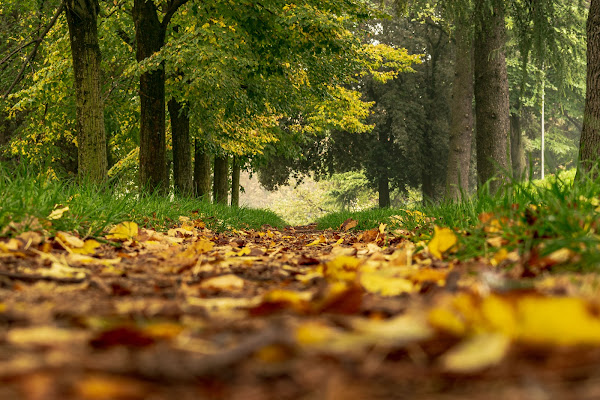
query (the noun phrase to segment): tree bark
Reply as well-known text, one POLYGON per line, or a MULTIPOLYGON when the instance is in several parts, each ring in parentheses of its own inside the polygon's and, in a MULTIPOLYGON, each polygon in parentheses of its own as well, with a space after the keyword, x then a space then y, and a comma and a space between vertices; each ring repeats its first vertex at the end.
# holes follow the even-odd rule
POLYGON ((579 164, 577 174, 579 180, 587 176, 595 179, 599 175, 598 171, 600 160, 600 45, 600 0, 591 0, 587 23, 587 82, 586 95, 583 124, 580 141, 579 164))
POLYGON ((190 122, 187 107, 183 105, 173 98, 168 103, 168 107, 171 123, 173 151, 173 167, 174 185, 175 191, 183 195, 188 196, 192 195, 193 191, 192 176, 192 164, 190 138, 190 122))
POLYGON ((504 13, 504 5, 502 0, 492 0, 492 6, 485 0, 476 0, 475 5, 476 24, 474 44, 474 85, 476 126, 477 166, 478 183, 479 187, 494 177, 490 184, 490 190, 495 193, 505 180, 505 171, 509 171, 510 165, 508 158, 509 110, 509 100, 508 83, 504 48, 506 40, 504 13))
POLYGON ((106 137, 104 121, 104 106, 102 98, 100 77, 101 57, 98 39, 97 20, 99 5, 97 0, 67 0, 65 4, 65 11, 67 19, 73 63, 74 81, 76 100, 76 118, 78 149, 78 175, 80 179, 96 183, 105 181, 107 174, 107 156, 106 137))
POLYGON ((462 23, 456 25, 455 36, 455 68, 450 109, 451 113, 448 165, 446 180, 446 200, 460 200, 462 193, 467 194, 469 190, 469 175, 473 126, 473 45, 470 29, 470 24, 462 23))
MULTIPOLYGON (((151 191, 156 190, 166 192, 168 188, 168 180, 166 156, 165 115, 165 77, 164 62, 155 69, 144 73, 140 77, 139 93, 140 97, 140 141, 139 164, 140 184, 151 191)), ((136 40, 136 60, 141 62, 159 51, 165 43, 166 28, 159 20, 156 6, 153 1, 135 0, 132 13, 135 26, 136 40)))
POLYGON ((213 199, 215 203, 227 204, 228 200, 228 182, 229 164, 227 156, 215 156, 214 163, 213 199))
POLYGON ((194 183, 195 195, 200 198, 203 198, 210 201, 211 180, 211 169, 210 156, 206 151, 202 143, 197 139, 195 139, 194 172, 194 183))
POLYGON ((241 166, 238 157, 233 157, 232 166, 231 204, 232 207, 239 207, 240 193, 240 182, 241 166))

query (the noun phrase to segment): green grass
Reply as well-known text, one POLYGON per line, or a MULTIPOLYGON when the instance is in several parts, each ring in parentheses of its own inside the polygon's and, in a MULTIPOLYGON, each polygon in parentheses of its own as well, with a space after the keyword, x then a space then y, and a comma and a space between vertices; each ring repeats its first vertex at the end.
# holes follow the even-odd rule
POLYGON ((203 220, 210 229, 220 231, 228 229, 257 229, 266 224, 280 228, 287 224, 272 211, 241 208, 231 208, 224 205, 216 205, 195 199, 154 195, 123 194, 113 193, 109 185, 99 188, 89 185, 79 185, 74 182, 53 179, 31 172, 25 167, 10 168, 5 165, 0 165, 0 236, 12 236, 24 231, 45 229, 51 233, 58 231, 76 231, 85 236, 100 236, 111 225, 124 221, 133 221, 144 227, 162 230, 177 225, 180 215, 203 220), (69 206, 69 210, 59 219, 49 220, 48 216, 55 209, 69 206))
POLYGON ((364 211, 357 213, 338 213, 329 215, 317 221, 319 229, 336 228, 347 218, 353 218, 359 221, 358 229, 368 229, 376 227, 381 223, 388 223, 388 232, 399 228, 408 231, 406 237, 416 242, 428 241, 432 235, 434 225, 453 228, 459 237, 460 247, 456 257, 464 259, 493 255, 498 249, 485 242, 492 236, 479 219, 489 212, 490 220, 496 220, 500 228, 498 233, 504 240, 503 247, 509 250, 517 250, 521 256, 532 259, 544 257, 556 250, 567 248, 577 255, 573 258, 571 267, 580 269, 600 266, 600 180, 573 183, 574 172, 556 177, 552 176, 543 181, 525 182, 514 182, 493 196, 485 188, 473 197, 460 202, 418 207, 417 211, 422 212, 427 218, 423 219, 420 214, 410 210, 389 209, 364 211), (389 219, 393 215, 401 218, 389 219))

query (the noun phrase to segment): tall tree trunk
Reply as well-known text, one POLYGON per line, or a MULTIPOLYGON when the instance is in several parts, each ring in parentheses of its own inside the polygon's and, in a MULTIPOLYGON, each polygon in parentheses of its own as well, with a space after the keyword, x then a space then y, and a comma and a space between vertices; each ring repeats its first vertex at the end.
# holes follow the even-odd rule
MULTIPOLYGON (((161 63, 156 69, 145 72, 140 76, 139 94, 140 98, 140 143, 139 162, 140 184, 151 190, 159 190, 165 192, 168 188, 168 180, 166 154, 165 115, 165 76, 164 63, 161 63)), ((159 51, 165 43, 166 29, 159 19, 154 1, 140 0, 135 0, 132 13, 135 26, 136 40, 136 58, 139 63, 159 51)))
POLYGON ((211 169, 210 156, 206 151, 203 145, 199 139, 195 139, 194 172, 194 183, 195 195, 200 198, 210 201, 211 179, 211 169))
POLYGON ((449 144, 448 166, 446 180, 446 198, 450 200, 460 200, 462 193, 468 194, 469 189, 469 175, 473 126, 473 42, 471 38, 470 24, 466 23, 456 24, 455 37, 455 69, 452 89, 450 139, 449 144))
POLYGON ((79 178, 95 183, 102 183, 107 178, 107 156, 106 137, 104 121, 104 106, 102 98, 100 77, 101 57, 98 39, 97 20, 99 5, 97 0, 80 1, 74 0, 68 0, 65 4, 65 11, 68 23, 73 65, 76 101, 76 118, 78 149, 78 174, 79 178))
POLYGON ((229 165, 227 156, 215 156, 214 163, 214 171, 213 194, 214 202, 216 203, 227 204, 228 198, 228 181, 229 165))
POLYGON ((240 182, 241 166, 239 160, 239 158, 234 156, 232 163, 232 170, 231 205, 233 207, 239 207, 240 193, 240 182))
POLYGON ((440 92, 437 84, 438 64, 444 48, 447 44, 447 33, 441 27, 436 30, 437 36, 428 35, 428 52, 430 59, 427 64, 429 67, 427 71, 425 80, 426 84, 425 90, 427 101, 425 109, 426 113, 426 121, 424 125, 423 140, 423 145, 421 149, 421 154, 424 161, 421 164, 421 180, 422 186, 423 202, 436 202, 443 193, 440 193, 438 189, 443 185, 443 180, 439 171, 439 167, 429 161, 437 158, 441 158, 445 156, 445 151, 441 153, 441 147, 437 142, 436 137, 439 131, 439 121, 444 117, 438 108, 440 92))
MULTIPOLYGON (((389 177, 388 164, 384 161, 378 160, 374 160, 376 164, 379 201, 379 208, 386 208, 391 206, 389 183, 389 177)), ((385 123, 378 127, 378 148, 375 157, 381 157, 385 159, 389 158, 389 153, 391 142, 390 133, 392 125, 392 118, 388 115, 385 123)))
POLYGON ((176 191, 186 196, 190 196, 193 192, 192 177, 192 164, 190 138, 190 122, 187 107, 183 105, 173 98, 168 103, 171 124, 173 148, 173 166, 174 186, 176 191))
POLYGON ((587 83, 583 126, 580 141, 579 164, 577 174, 579 179, 588 176, 595 178, 599 175, 600 159, 600 48, 600 0, 591 0, 587 24, 587 83))
POLYGON ((490 188, 493 193, 503 184, 505 172, 509 170, 510 164, 507 154, 508 150, 509 118, 509 100, 508 83, 504 48, 506 40, 503 0, 492 0, 492 6, 485 0, 475 0, 475 7, 476 23, 474 45, 474 84, 476 123, 477 168, 479 186, 493 178, 497 178, 490 182, 490 188))

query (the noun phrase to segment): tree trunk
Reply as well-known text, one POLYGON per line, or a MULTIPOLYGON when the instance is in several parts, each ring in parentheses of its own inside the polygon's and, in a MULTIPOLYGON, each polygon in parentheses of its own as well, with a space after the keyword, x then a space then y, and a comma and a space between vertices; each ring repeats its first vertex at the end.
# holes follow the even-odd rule
POLYGON ((587 83, 583 126, 580 141, 579 164, 577 174, 579 179, 589 176, 592 178, 597 178, 600 159, 600 95, 599 91, 600 87, 600 0, 591 0, 587 24, 587 83))
MULTIPOLYGON (((379 200, 379 208, 385 208, 390 207, 391 203, 390 198, 388 165, 385 161, 375 159, 374 161, 376 165, 379 200)), ((383 160, 388 159, 389 148, 391 144, 391 140, 389 132, 391 131, 392 123, 392 118, 388 115, 386 123, 381 125, 378 129, 377 137, 378 141, 378 150, 375 154, 375 157, 381 157, 383 160)), ((375 99, 375 95, 371 98, 375 99)))
POLYGON ((210 201, 211 177, 211 171, 210 156, 206 151, 202 143, 197 139, 195 139, 194 181, 195 195, 200 198, 205 198, 205 200, 210 201))
POLYGON ((378 200, 379 208, 387 208, 391 206, 390 196, 389 183, 389 179, 387 173, 381 173, 378 178, 378 200))
POLYGON ((78 175, 80 179, 96 183, 102 183, 107 178, 107 156, 106 137, 104 121, 104 106, 102 98, 100 78, 101 56, 98 39, 97 20, 99 5, 97 0, 85 1, 70 0, 65 2, 65 11, 68 25, 73 63, 74 79, 76 102, 76 118, 78 149, 78 175))
POLYGON ((192 178, 192 166, 190 136, 190 122, 187 107, 183 105, 173 98, 168 103, 171 124, 173 151, 173 167, 174 185, 175 191, 183 195, 188 196, 192 195, 193 191, 192 178))
POLYGON ((228 198, 228 179, 229 165, 227 156, 215 156, 214 163, 214 173, 213 194, 214 202, 216 203, 227 204, 228 198))
POLYGON ((449 144, 448 166, 446 180, 446 198, 450 200, 460 200, 462 193, 467 194, 469 190, 469 175, 473 126, 473 44, 470 32, 470 24, 462 23, 456 25, 455 36, 455 69, 452 89, 450 139, 449 144))
MULTIPOLYGON (((164 62, 155 69, 144 73, 140 77, 139 91, 141 108, 140 113, 140 144, 139 169, 141 185, 151 190, 158 190, 166 192, 168 188, 168 180, 166 156, 165 117, 165 77, 164 62)), ((156 7, 153 1, 135 0, 132 13, 135 26, 136 38, 136 58, 139 63, 159 51, 165 43, 165 28, 159 20, 156 7)))
POLYGON ((476 24, 474 46, 474 66, 475 72, 474 91, 476 103, 475 111, 476 117, 477 174, 479 187, 494 177, 490 184, 491 192, 497 191, 505 179, 505 171, 509 171, 510 165, 507 154, 508 150, 509 118, 509 102, 508 83, 504 48, 506 40, 503 0, 492 0, 492 6, 485 0, 476 0, 475 5, 476 24))
POLYGON ((231 199, 231 207, 239 207, 240 193, 240 180, 241 168, 238 157, 233 157, 232 166, 232 176, 231 199))

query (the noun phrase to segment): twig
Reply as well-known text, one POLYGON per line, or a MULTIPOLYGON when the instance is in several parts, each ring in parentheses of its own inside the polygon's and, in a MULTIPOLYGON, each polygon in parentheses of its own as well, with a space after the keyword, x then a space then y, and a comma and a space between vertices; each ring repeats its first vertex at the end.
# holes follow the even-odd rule
POLYGON ((34 47, 23 63, 21 68, 17 76, 3 96, 4 99, 10 94, 16 85, 20 82, 24 75, 25 71, 27 67, 33 60, 43 40, 48 33, 55 24, 58 19, 60 15, 64 10, 65 6, 65 1, 63 0, 59 6, 51 20, 42 33, 37 38, 11 53, 6 57, 0 63, 1 64, 9 59, 20 50, 34 43, 34 47))

